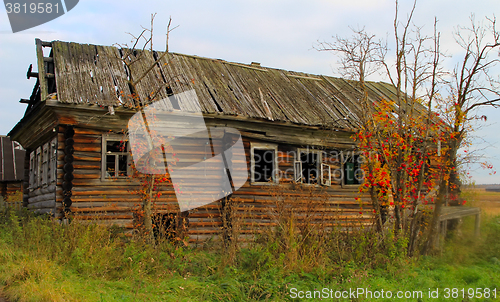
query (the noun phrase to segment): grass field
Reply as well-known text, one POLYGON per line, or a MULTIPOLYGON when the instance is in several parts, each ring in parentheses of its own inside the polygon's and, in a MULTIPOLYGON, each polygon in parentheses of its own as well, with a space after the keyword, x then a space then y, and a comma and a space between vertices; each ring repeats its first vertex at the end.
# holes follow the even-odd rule
POLYGON ((461 231, 450 235, 440 255, 408 258, 405 252, 406 240, 389 232, 383 239, 377 233, 365 230, 348 234, 335 232, 320 240, 299 241, 300 237, 282 237, 279 233, 258 242, 230 251, 216 242, 203 249, 195 249, 162 241, 156 248, 137 240, 130 240, 120 236, 115 230, 92 224, 75 223, 63 225, 42 217, 34 217, 30 214, 8 211, 0 214, 0 291, 11 301, 194 301, 302 301, 300 291, 304 297, 318 293, 347 293, 359 290, 411 294, 420 292, 421 296, 398 299, 385 297, 349 296, 340 301, 500 301, 500 193, 475 189, 464 192, 468 206, 482 207, 483 215, 480 238, 474 238, 473 217, 465 218, 461 231), (471 289, 476 297, 479 288, 483 297, 474 299, 469 296, 471 289), (430 297, 430 292, 440 291, 437 298, 430 297), (483 296, 488 288, 488 298, 483 296), (450 294, 446 298, 446 288, 450 294))
POLYGON ((496 216, 500 215, 500 192, 493 192, 487 191, 483 188, 478 189, 470 189, 464 190, 464 194, 467 198, 470 206, 480 207, 485 215, 492 216, 496 216))

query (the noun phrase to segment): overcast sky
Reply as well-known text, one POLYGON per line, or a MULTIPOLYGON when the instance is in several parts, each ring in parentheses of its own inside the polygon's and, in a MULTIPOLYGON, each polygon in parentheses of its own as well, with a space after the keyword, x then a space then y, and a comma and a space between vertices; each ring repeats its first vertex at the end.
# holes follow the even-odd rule
MULTIPOLYGON (((47 41, 57 40, 106 45, 129 43, 131 38, 126 32, 139 34, 142 26, 149 27, 150 13, 158 13, 155 22, 155 50, 165 50, 165 30, 170 15, 174 24, 180 26, 172 32, 169 47, 171 51, 244 63, 259 62, 264 66, 296 71, 335 76, 339 75, 336 69, 337 58, 332 53, 315 51, 312 47, 317 41, 331 41, 333 35, 350 36, 349 27, 363 27, 382 38, 391 37, 394 14, 394 0, 320 0, 298 1, 283 0, 225 1, 196 1, 192 0, 174 1, 109 1, 81 0, 75 8, 59 18, 28 30, 13 35, 4 6, 0 10, 0 93, 1 97, 0 134, 6 135, 23 115, 26 105, 18 103, 20 98, 29 98, 36 79, 26 80, 26 74, 29 64, 36 64, 34 40, 38 38, 47 41)), ((435 16, 439 21, 438 27, 442 35, 442 49, 452 56, 459 51, 454 42, 452 32, 457 25, 468 25, 468 18, 473 12, 478 20, 496 13, 500 18, 500 0, 419 0, 413 21, 430 34, 435 16)), ((498 129, 500 125, 500 109, 483 110, 489 121, 475 134, 491 145, 484 152, 496 169, 500 170, 500 154, 498 129)), ((471 171, 476 183, 500 183, 500 172, 493 176, 479 168, 471 171)), ((402 0, 400 10, 404 18, 411 2, 402 0)))

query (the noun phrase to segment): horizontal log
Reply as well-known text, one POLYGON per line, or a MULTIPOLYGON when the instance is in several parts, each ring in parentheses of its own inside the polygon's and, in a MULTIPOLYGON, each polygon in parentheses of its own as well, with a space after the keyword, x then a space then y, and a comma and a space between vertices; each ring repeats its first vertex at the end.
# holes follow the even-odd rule
POLYGON ((102 141, 102 137, 100 136, 88 136, 76 135, 72 138, 74 139, 74 144, 77 145, 81 144, 90 145, 101 146, 102 141))
POLYGON ((221 232, 220 230, 200 230, 192 231, 194 230, 190 230, 186 232, 189 235, 193 234, 194 235, 211 234, 217 234, 221 232))
POLYGON ((49 193, 55 192, 56 186, 56 184, 54 183, 49 184, 51 185, 45 185, 29 192, 29 197, 38 196, 36 195, 41 195, 49 193))
POLYGON ((103 131, 90 128, 84 128, 80 126, 74 128, 75 132, 75 136, 78 135, 102 135, 103 133, 103 131))
POLYGON ((112 212, 102 213, 97 214, 99 215, 94 215, 87 213, 86 214, 86 215, 81 214, 78 212, 74 212, 74 217, 75 219, 84 220, 97 220, 100 222, 103 220, 125 220, 123 219, 129 220, 133 220, 133 215, 131 214, 117 214, 112 212))
POLYGON ((208 222, 195 222, 189 221, 189 227, 192 228, 196 227, 197 228, 206 227, 221 228, 223 225, 224 224, 220 221, 208 222))
POLYGON ((94 174, 83 174, 75 173, 73 174, 75 179, 99 179, 101 178, 100 175, 94 174))
POLYGON ((100 163, 102 159, 101 154, 97 152, 81 152, 77 151, 79 152, 74 152, 73 156, 74 156, 75 161, 81 161, 90 162, 88 161, 94 162, 98 162, 100 163))
POLYGON ((132 189, 137 190, 140 184, 140 180, 131 178, 115 179, 107 179, 103 182, 100 178, 98 179, 77 179, 73 180, 74 186, 78 186, 93 187, 97 186, 112 187, 119 187, 132 190, 132 189))
POLYGON ((74 150, 77 152, 96 152, 100 153, 102 149, 101 150, 101 146, 88 144, 89 145, 85 145, 79 144, 81 145, 74 145, 74 150))
POLYGON ((56 204, 54 199, 50 200, 46 200, 35 202, 30 202, 28 205, 28 209, 42 209, 47 208, 54 209, 55 211, 55 206, 56 204))
POLYGON ((83 206, 78 203, 73 203, 72 208, 73 212, 93 212, 97 213, 108 212, 130 212, 134 209, 136 209, 141 208, 139 204, 127 206, 120 205, 120 206, 107 205, 99 206, 95 203, 90 206, 86 205, 82 207, 83 206))
POLYGON ((28 201, 30 203, 35 203, 41 201, 51 200, 54 201, 55 199, 55 192, 51 192, 53 193, 48 193, 35 196, 29 198, 28 201))
POLYGON ((128 229, 132 229, 134 228, 133 219, 96 219, 96 217, 88 217, 88 219, 83 219, 80 217, 75 217, 75 221, 76 220, 80 222, 84 222, 97 223, 109 226, 115 225, 121 227, 128 229))
POLYGON ((93 196, 115 195, 129 195, 132 193, 126 190, 122 190, 114 188, 107 190, 101 190, 98 188, 95 189, 89 188, 89 190, 81 190, 81 188, 75 187, 75 188, 72 192, 74 196, 87 196, 90 194, 93 196))

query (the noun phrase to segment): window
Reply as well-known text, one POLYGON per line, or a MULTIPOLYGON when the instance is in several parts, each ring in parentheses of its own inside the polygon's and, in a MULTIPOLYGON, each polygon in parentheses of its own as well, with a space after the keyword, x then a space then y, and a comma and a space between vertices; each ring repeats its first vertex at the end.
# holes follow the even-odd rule
POLYGON ((48 154, 48 162, 47 179, 47 183, 50 184, 54 182, 56 182, 57 172, 57 137, 53 138, 49 145, 48 154))
MULTIPOLYGON (((318 180, 322 177, 324 168, 321 164, 321 155, 320 151, 300 149, 298 148, 294 165, 295 177, 295 181, 310 184, 318 184, 318 180)), ((330 179, 330 169, 327 169, 328 173, 328 179, 330 179)))
POLYGON ((33 151, 30 153, 29 172, 29 189, 32 190, 34 189, 35 185, 35 151, 33 151))
POLYGON ((36 149, 35 166, 35 187, 37 187, 41 186, 41 164, 42 166, 41 157, 41 147, 39 147, 36 149))
POLYGON ((38 148, 30 153, 29 168, 29 189, 32 190, 49 185, 56 181, 57 165, 57 136, 49 142, 38 148))
POLYGON ((128 141, 124 139, 119 137, 103 136, 102 147, 103 151, 102 166, 102 179, 109 179, 124 178, 128 177, 129 173, 129 162, 128 145, 128 141))
POLYGON ((49 143, 47 143, 43 145, 42 153, 41 172, 41 185, 47 185, 48 183, 48 168, 49 162, 48 164, 49 156, 49 143))
POLYGON ((321 184, 327 186, 331 186, 331 166, 327 164, 321 163, 321 177, 320 175, 321 180, 321 184))
POLYGON ((278 183, 277 171, 278 173, 277 162, 277 144, 251 143, 251 183, 257 183, 261 184, 278 183))
POLYGON ((355 154, 343 154, 343 173, 344 177, 343 177, 345 185, 358 185, 362 183, 364 177, 364 173, 361 166, 362 160, 362 156, 355 154))

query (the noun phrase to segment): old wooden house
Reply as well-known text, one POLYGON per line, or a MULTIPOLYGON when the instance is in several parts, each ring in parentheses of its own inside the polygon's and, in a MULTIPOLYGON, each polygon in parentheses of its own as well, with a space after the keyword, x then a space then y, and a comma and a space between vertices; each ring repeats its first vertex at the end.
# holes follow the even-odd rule
MULTIPOLYGON (((354 83, 343 79, 263 67, 258 63, 244 64, 183 54, 140 51, 134 53, 140 60, 128 66, 123 60, 124 50, 114 47, 63 42, 59 41, 47 42, 36 39, 38 73, 29 70, 28 75, 37 78, 31 97, 20 101, 28 104, 25 115, 8 135, 26 149, 25 166, 24 206, 62 218, 65 208, 83 219, 93 217, 133 229, 134 209, 140 202, 137 179, 131 177, 131 155, 127 146, 127 123, 137 111, 136 99, 146 103, 161 98, 166 111, 190 111, 193 105, 181 98, 173 99, 168 97, 188 91, 195 91, 206 127, 230 127, 238 130, 242 137, 248 180, 230 196, 239 202, 234 211, 244 225, 243 229, 252 232, 253 226, 264 227, 274 225, 273 218, 277 200, 287 198, 307 208, 308 216, 329 224, 338 223, 348 225, 371 224, 373 210, 367 197, 358 195, 358 186, 362 179, 359 174, 359 159, 351 136, 359 125, 360 108, 359 101, 360 94, 354 83), (143 76, 134 88, 129 83, 129 79, 143 76), (316 200, 315 206, 306 206, 308 200, 316 200)), ((193 241, 205 239, 219 233, 222 225, 221 202, 215 201, 207 205, 186 211, 182 214, 187 222, 187 233, 193 241)), ((164 185, 155 203, 156 211, 164 214, 180 212, 172 185, 164 185)), ((395 89, 389 84, 368 82, 370 100, 395 99, 395 89)))

